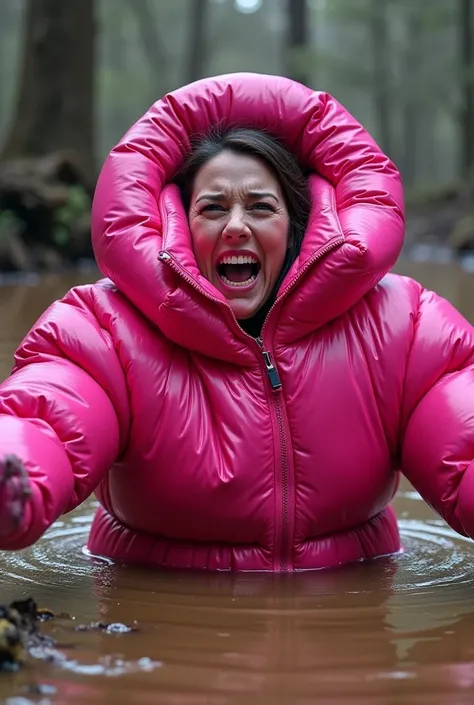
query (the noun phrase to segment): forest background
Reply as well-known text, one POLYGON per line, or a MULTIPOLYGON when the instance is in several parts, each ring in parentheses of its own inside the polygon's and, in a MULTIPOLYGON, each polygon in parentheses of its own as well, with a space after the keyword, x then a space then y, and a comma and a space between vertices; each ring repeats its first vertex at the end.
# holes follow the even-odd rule
POLYGON ((0 271, 52 270, 75 266, 92 258, 89 227, 91 198, 100 165, 110 149, 151 104, 170 90, 202 77, 237 71, 252 71, 289 76, 318 90, 329 91, 367 128, 400 169, 405 183, 407 202, 407 248, 438 244, 462 256, 474 250, 474 75, 474 0, 0 0, 0 271))

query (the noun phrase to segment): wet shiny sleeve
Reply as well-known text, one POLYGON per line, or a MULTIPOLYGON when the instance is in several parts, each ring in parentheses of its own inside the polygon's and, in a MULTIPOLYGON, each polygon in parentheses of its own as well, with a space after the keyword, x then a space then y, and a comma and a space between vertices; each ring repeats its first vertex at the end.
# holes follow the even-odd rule
POLYGON ((23 521, 14 534, 0 539, 0 549, 17 549, 33 544, 62 513, 72 510, 92 493, 119 454, 123 430, 127 424, 126 413, 127 406, 124 376, 110 339, 78 296, 72 292, 64 301, 54 303, 27 335, 15 355, 16 365, 12 375, 0 385, 0 451, 2 455, 15 454, 23 461, 28 471, 32 488, 32 497, 27 506, 23 521))
POLYGON ((431 292, 422 291, 418 314, 414 323, 414 335, 407 366, 402 414, 401 465, 404 474, 427 502, 451 527, 460 533, 474 538, 474 327, 446 301, 431 292))

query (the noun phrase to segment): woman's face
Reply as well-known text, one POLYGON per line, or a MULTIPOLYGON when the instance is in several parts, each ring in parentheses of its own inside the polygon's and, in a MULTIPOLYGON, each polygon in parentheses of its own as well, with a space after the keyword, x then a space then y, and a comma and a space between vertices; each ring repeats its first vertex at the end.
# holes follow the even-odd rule
POLYGON ((288 245, 289 217, 283 194, 278 180, 264 162, 253 156, 224 151, 203 165, 196 175, 193 186, 189 212, 189 220, 195 256, 201 273, 227 298, 237 319, 245 319, 253 316, 267 300, 280 274, 288 245))

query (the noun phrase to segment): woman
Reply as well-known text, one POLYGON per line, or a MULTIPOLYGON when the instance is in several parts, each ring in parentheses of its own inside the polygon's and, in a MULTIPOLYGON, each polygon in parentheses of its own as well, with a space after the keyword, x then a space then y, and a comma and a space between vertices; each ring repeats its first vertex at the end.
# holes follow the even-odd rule
POLYGON ((93 239, 97 261, 108 279, 71 291, 42 316, 17 350, 14 374, 0 387, 0 433, 4 452, 0 547, 11 550, 33 543, 60 514, 71 510, 95 491, 100 503, 89 537, 89 550, 117 559, 159 567, 277 571, 317 569, 399 551, 397 520, 390 506, 402 470, 427 501, 459 532, 474 537, 474 329, 453 307, 412 280, 387 274, 400 252, 404 232, 402 190, 397 170, 360 125, 332 98, 280 77, 238 74, 200 81, 160 99, 111 152, 99 179, 93 207, 93 239), (298 162, 307 170, 311 201, 309 216, 305 179, 298 162), (212 132, 193 152, 190 143, 212 132), (284 144, 288 152, 267 138, 269 134, 284 144))

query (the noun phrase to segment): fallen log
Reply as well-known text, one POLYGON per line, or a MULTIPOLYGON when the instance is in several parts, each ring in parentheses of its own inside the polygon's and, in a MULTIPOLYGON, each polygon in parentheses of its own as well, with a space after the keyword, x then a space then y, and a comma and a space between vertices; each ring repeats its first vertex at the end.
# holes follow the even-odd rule
POLYGON ((0 271, 20 270, 25 271, 38 271, 69 267, 79 260, 93 258, 90 237, 90 211, 92 195, 86 178, 73 154, 69 152, 57 152, 45 156, 13 159, 0 164, 0 271))

